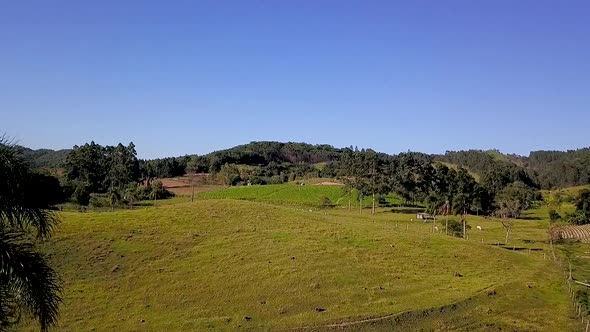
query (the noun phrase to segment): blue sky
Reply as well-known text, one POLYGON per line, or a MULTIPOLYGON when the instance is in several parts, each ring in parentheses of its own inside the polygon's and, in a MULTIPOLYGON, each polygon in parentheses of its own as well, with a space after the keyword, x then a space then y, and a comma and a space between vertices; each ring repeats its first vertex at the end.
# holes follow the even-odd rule
POLYGON ((338 147, 354 145, 391 153, 410 150, 431 153, 473 148, 498 148, 504 152, 526 154, 531 150, 580 148, 590 144, 590 1, 495 0, 483 1, 64 1, 21 1, 0 2, 0 131, 33 148, 66 148, 92 140, 102 144, 135 142, 140 157, 147 158, 209 152, 256 140, 299 141, 331 144, 338 147))

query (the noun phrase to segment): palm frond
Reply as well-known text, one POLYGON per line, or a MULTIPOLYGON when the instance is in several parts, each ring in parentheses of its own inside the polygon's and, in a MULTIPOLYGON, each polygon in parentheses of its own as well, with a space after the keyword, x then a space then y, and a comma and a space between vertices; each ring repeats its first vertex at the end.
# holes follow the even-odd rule
POLYGON ((49 210, 50 208, 48 201, 36 199, 34 192, 34 183, 31 183, 31 177, 28 166, 18 151, 16 147, 6 142, 5 138, 0 137, 0 223, 23 231, 30 227, 35 228, 39 237, 46 238, 50 236, 58 220, 55 214, 49 210))
POLYGON ((37 317, 42 331, 47 331, 49 327, 55 324, 58 316, 58 307, 61 301, 61 286, 56 273, 46 262, 43 256, 35 251, 33 246, 27 242, 25 234, 21 232, 10 232, 3 227, 0 231, 0 291, 2 298, 0 309, 0 325, 12 323, 4 317, 14 318, 15 307, 22 308, 27 312, 37 317))

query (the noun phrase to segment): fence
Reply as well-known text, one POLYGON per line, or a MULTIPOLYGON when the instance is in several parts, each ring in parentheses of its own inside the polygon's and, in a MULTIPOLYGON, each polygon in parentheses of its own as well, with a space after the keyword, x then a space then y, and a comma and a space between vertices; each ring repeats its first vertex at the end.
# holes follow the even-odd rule
POLYGON ((582 304, 576 293, 574 286, 577 284, 586 287, 590 288, 590 284, 585 283, 577 281, 572 278, 571 271, 571 264, 568 260, 568 266, 564 268, 564 263, 562 258, 556 255, 553 249, 553 247, 551 244, 552 255, 553 253, 553 259, 556 264, 563 272, 563 276, 568 290, 568 294, 571 301, 572 306, 575 312, 576 317, 580 319, 585 332, 590 332, 590 318, 588 314, 588 307, 582 304))

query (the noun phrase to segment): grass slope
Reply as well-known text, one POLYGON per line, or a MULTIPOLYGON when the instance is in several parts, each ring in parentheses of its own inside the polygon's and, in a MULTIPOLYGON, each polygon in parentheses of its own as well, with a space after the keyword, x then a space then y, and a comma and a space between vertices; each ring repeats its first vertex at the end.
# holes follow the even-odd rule
MULTIPOLYGON (((327 330, 330 324, 346 323, 340 328, 375 330, 402 330, 431 329, 563 331, 579 328, 569 316, 568 298, 562 280, 552 264, 538 253, 528 254, 481 243, 490 243, 503 237, 501 226, 496 222, 473 217, 470 222, 485 227, 481 233, 473 232, 468 241, 431 232, 430 225, 408 221, 413 215, 393 214, 384 210, 374 216, 338 209, 313 213, 299 207, 286 207, 247 201, 210 199, 202 201, 132 210, 97 213, 62 212, 63 221, 57 233, 45 249, 65 281, 64 305, 58 331, 116 331, 275 330, 307 327, 311 330, 327 330), (384 316, 383 320, 353 322, 384 316)), ((514 227, 515 244, 544 247, 543 221, 521 221, 514 227)))
MULTIPOLYGON (((308 185, 302 186, 291 183, 285 184, 230 187, 222 190, 209 192, 200 194, 198 198, 205 199, 231 199, 255 201, 283 205, 319 207, 322 201, 321 198, 326 196, 335 206, 348 206, 348 197, 345 193, 343 186, 308 185)), ((401 203, 400 199, 394 195, 389 195, 386 199, 388 203, 397 204, 401 203)), ((353 193, 351 200, 352 205, 358 207, 358 203, 356 200, 356 193, 353 193)), ((369 207, 371 203, 371 198, 367 197, 363 201, 363 206, 369 207)))

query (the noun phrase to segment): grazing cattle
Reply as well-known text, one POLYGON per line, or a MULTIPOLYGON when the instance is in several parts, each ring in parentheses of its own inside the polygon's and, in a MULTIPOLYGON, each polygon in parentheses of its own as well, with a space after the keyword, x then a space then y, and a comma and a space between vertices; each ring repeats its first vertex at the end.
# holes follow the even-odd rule
POLYGON ((477 228, 477 229, 481 231, 482 230, 484 229, 482 227, 478 225, 477 228))
POLYGON ((433 228, 437 231, 439 231, 439 228, 436 226, 433 228))

